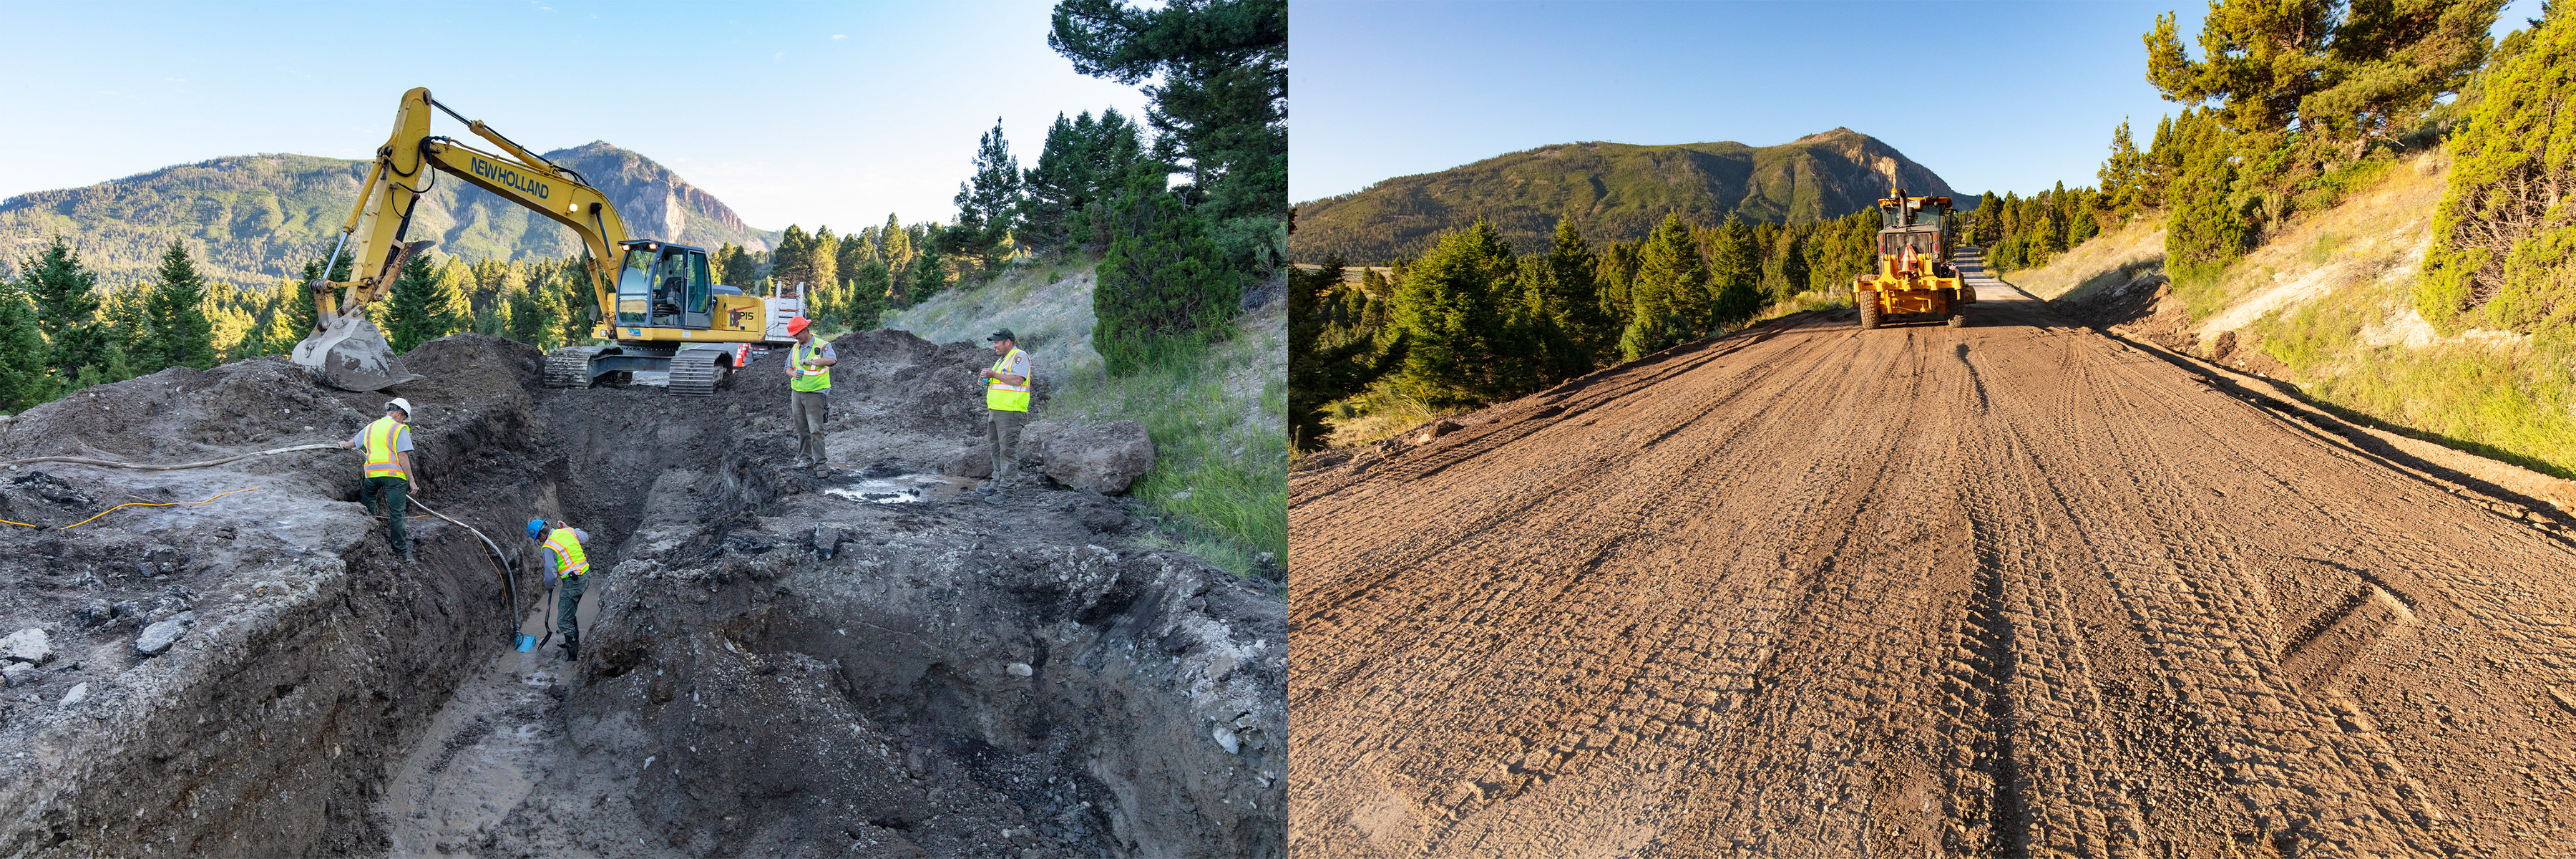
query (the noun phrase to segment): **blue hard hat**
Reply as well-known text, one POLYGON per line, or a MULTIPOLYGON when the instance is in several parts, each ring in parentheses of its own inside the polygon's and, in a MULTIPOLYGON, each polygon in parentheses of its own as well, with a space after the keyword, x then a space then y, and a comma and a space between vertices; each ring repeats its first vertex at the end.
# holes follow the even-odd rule
POLYGON ((527 526, 528 535, 533 540, 542 540, 546 522, 542 519, 531 519, 527 526))

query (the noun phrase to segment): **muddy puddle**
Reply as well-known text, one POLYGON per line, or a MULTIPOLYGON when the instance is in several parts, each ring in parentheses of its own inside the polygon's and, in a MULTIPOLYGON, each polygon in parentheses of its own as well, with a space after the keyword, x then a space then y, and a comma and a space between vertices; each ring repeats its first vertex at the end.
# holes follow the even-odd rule
POLYGON ((931 473, 906 474, 884 477, 863 477, 849 478, 847 472, 841 472, 833 484, 819 489, 824 494, 862 503, 885 504, 937 501, 952 498, 972 488, 976 483, 975 479, 931 473))

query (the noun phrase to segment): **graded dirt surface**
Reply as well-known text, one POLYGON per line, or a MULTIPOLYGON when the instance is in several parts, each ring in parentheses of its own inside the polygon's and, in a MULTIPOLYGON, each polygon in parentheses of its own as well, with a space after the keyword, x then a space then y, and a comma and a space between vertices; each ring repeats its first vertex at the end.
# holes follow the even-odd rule
POLYGON ((1297 856, 2564 856, 2576 812, 2576 555, 2555 512, 2534 513, 2265 406, 2262 397, 2063 319, 1983 278, 1968 328, 1904 322, 1860 332, 1850 310, 1794 316, 1620 366, 1378 445, 1315 457, 1291 478, 1290 854, 1297 856))
MULTIPOLYGON (((1279 856, 1284 842, 1284 607, 1277 591, 1174 551, 1127 500, 1020 477, 995 504, 944 474, 983 438, 973 375, 991 354, 968 343, 933 344, 899 331, 839 337, 828 476, 794 470, 780 357, 759 359, 709 398, 648 388, 544 389, 535 349, 476 334, 435 339, 403 357, 425 379, 394 390, 414 402, 418 500, 491 536, 509 557, 496 562, 473 532, 433 517, 409 520, 417 562, 394 560, 383 527, 353 503, 360 454, 335 449, 287 453, 174 472, 35 462, 0 470, 0 520, 0 574, 0 636, 42 630, 51 654, 10 669, 0 700, 0 856, 293 855, 1042 857, 1279 856), (523 525, 533 516, 585 529, 591 571, 581 660, 567 663, 555 643, 518 653, 511 638, 544 600, 523 525), (127 508, 67 529, 115 503, 191 501, 243 489, 206 505, 127 508), (137 650, 155 624, 179 638, 157 654, 137 650)), ((345 438, 376 416, 385 395, 330 391, 282 360, 264 359, 102 385, 0 422, 0 460, 62 455, 169 464, 345 438)))

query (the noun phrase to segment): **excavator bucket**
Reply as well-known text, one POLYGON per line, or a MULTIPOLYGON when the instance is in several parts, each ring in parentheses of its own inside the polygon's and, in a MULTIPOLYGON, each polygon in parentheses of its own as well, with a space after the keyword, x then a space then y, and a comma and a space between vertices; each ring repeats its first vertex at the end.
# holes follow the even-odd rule
POLYGON ((317 370, 328 384, 340 389, 354 391, 373 391, 420 378, 406 370, 376 326, 360 313, 336 319, 322 331, 307 338, 296 347, 290 358, 295 364, 317 370))

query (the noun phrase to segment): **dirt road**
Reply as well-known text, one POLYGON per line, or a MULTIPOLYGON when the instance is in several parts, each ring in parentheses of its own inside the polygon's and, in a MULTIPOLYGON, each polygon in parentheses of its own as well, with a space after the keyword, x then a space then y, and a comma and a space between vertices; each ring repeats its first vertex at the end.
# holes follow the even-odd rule
POLYGON ((1291 853, 1298 856, 2082 856, 2565 855, 2576 801, 2576 557, 2562 531, 2277 414, 2236 389, 2065 320, 1986 279, 1969 328, 1915 322, 1864 333, 1847 312, 1794 317, 1597 374, 1456 420, 1460 428, 1328 457, 1291 477, 1291 853))

